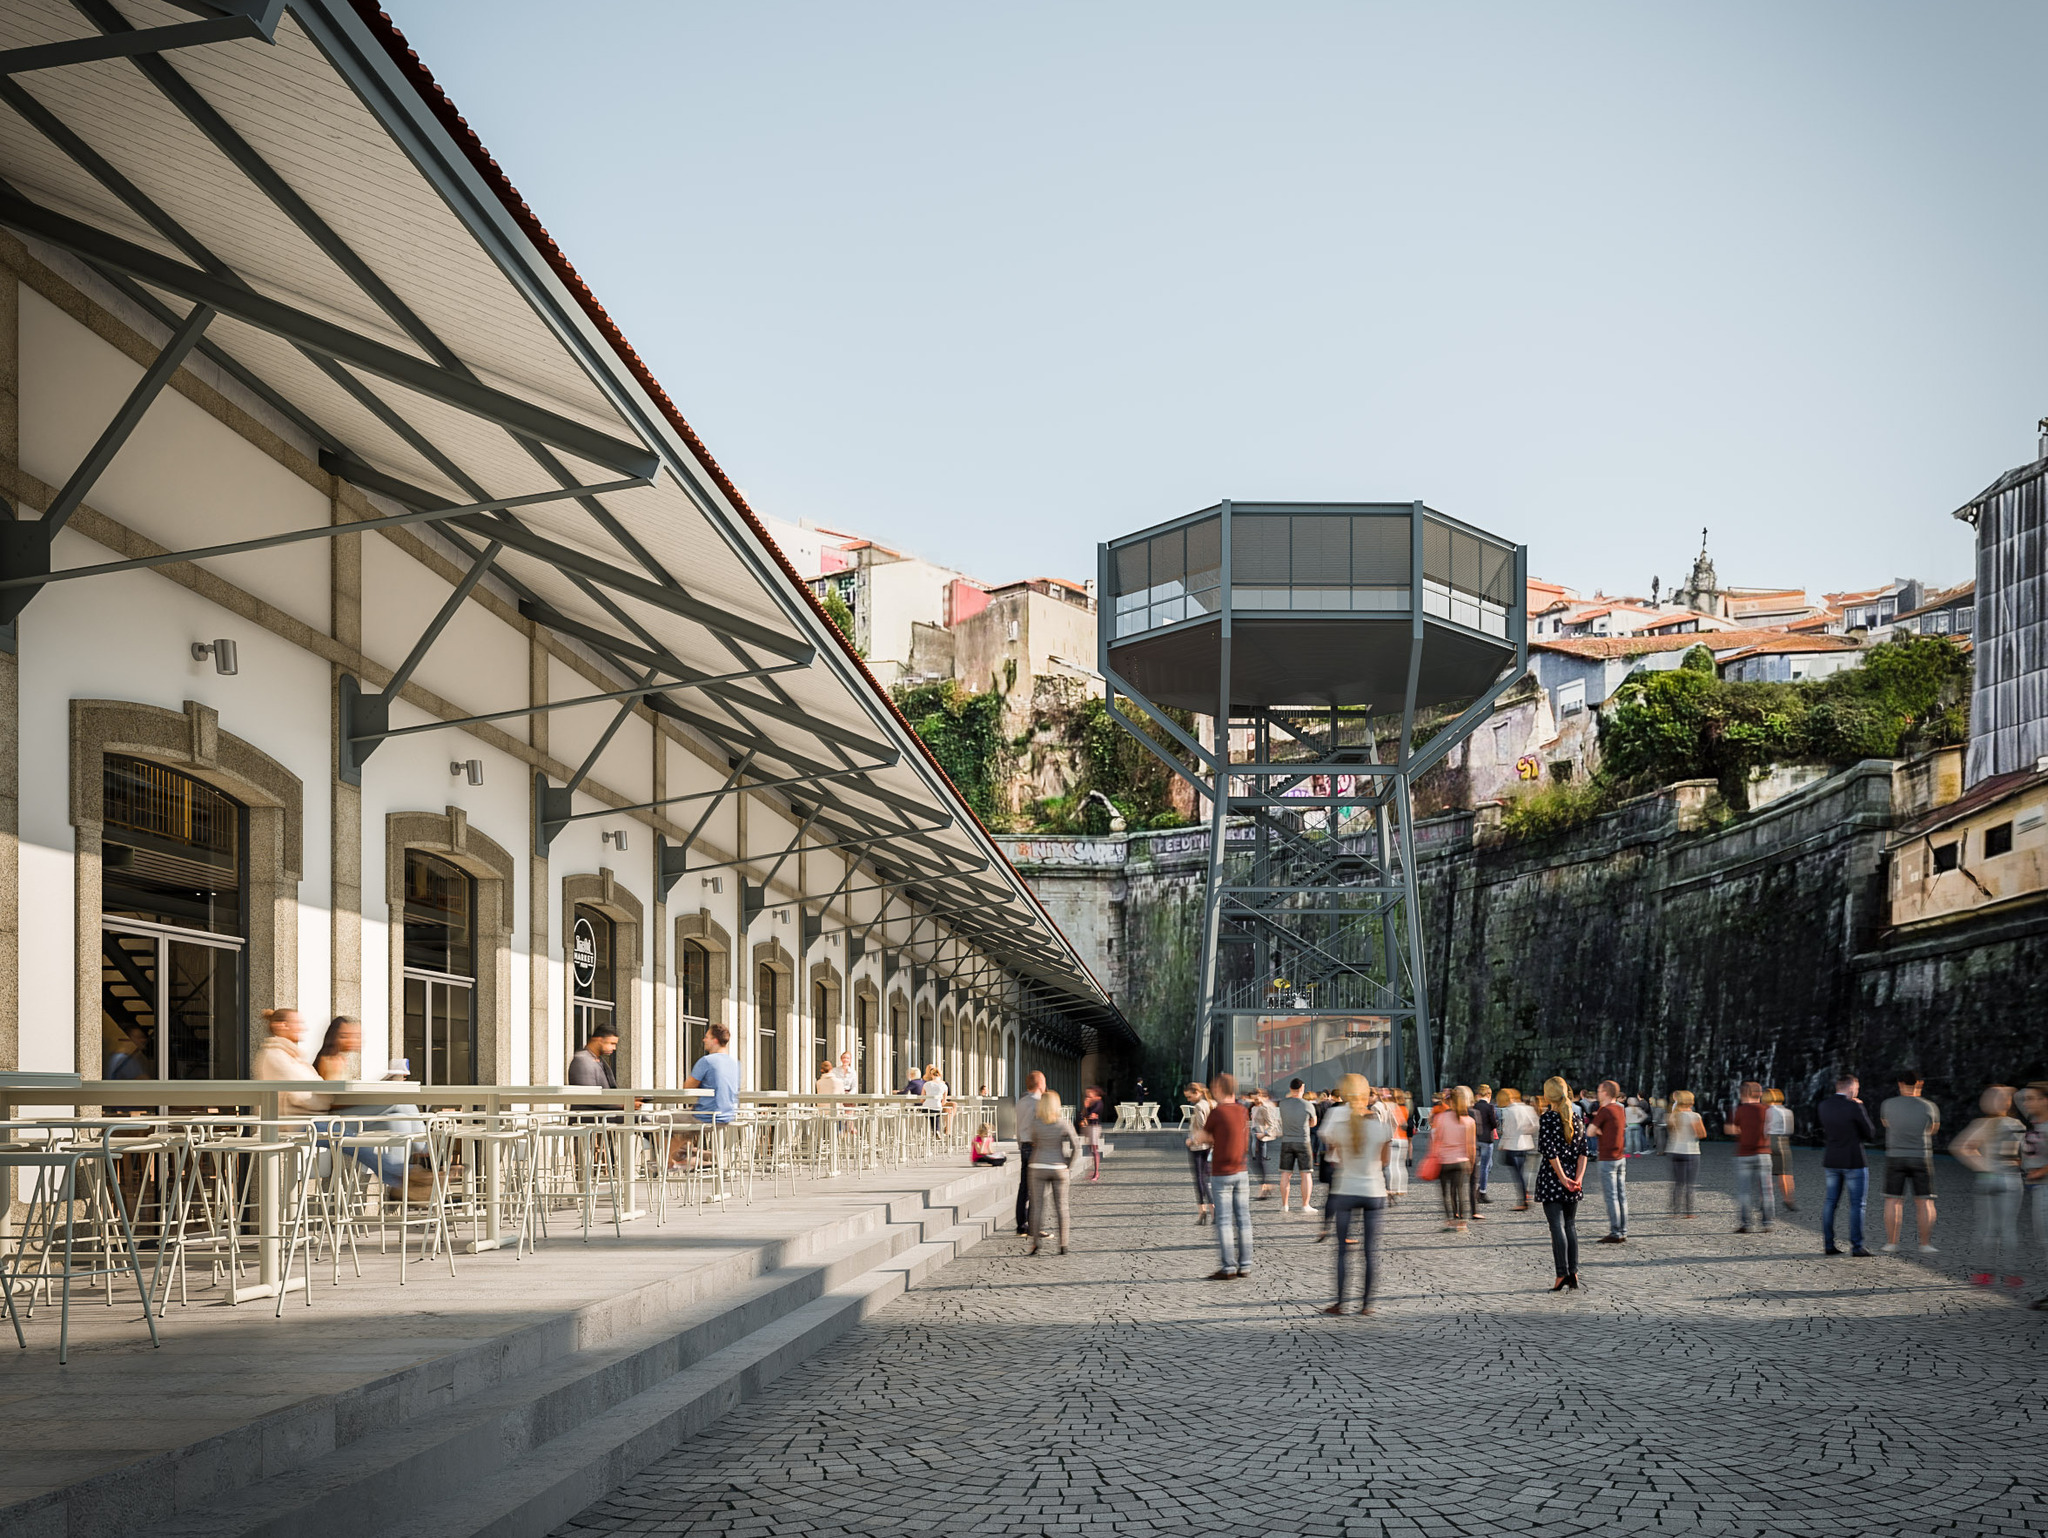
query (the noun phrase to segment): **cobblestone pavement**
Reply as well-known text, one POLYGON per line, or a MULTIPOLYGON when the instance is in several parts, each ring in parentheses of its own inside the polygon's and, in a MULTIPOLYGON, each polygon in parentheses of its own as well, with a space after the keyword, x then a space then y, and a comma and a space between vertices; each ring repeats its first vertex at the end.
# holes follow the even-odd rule
MULTIPOLYGON (((1468 1237, 1442 1231, 1435 1187, 1417 1186, 1389 1218, 1374 1316, 1329 1318, 1333 1244, 1314 1242, 1315 1220, 1256 1204, 1257 1258, 1250 1280, 1215 1284, 1213 1230, 1195 1227, 1183 1158, 1168 1149, 1122 1149, 1106 1164, 1102 1184, 1076 1187, 1074 1253, 1033 1259, 1008 1235, 990 1241, 560 1529, 561 1538, 600 1533, 949 1534, 1479 1535, 1925 1535, 2048 1534, 2048 1317, 1915 1261, 1823 1259, 1813 1225, 1819 1170, 1802 1169, 1802 1212, 1767 1235, 1734 1236, 1725 1157, 1709 1154, 1696 1221, 1667 1218, 1662 1159, 1633 1160, 1632 1242, 1584 1249, 1585 1291, 1554 1294, 1541 1209, 1515 1215, 1501 1192, 1468 1237)), ((1597 1195, 1582 1208, 1582 1239, 1605 1232, 1597 1195)), ((1954 1202, 1946 1238, 1961 1241, 1962 1202, 1954 1202)))

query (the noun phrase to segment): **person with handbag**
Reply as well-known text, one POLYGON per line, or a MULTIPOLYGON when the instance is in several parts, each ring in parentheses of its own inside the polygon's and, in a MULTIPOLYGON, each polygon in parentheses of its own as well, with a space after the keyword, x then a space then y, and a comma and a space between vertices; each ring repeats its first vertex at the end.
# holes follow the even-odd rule
POLYGON ((1198 1202, 1197 1226, 1208 1223, 1212 1213, 1211 1150, 1204 1128, 1212 1106, 1207 1087, 1198 1083, 1189 1083, 1183 1093, 1191 1108, 1191 1116, 1185 1141, 1198 1202))
POLYGON ((1539 1165, 1535 1197, 1542 1204, 1550 1230, 1556 1276, 1551 1292, 1580 1287, 1575 1221, 1587 1166, 1592 1154, 1585 1123, 1573 1101, 1567 1082, 1559 1075, 1546 1080, 1543 1088, 1544 1108, 1539 1119, 1538 1140, 1539 1165))
POLYGON ((1476 1124, 1469 1111, 1474 1098, 1469 1087, 1460 1085, 1446 1092, 1443 1103, 1432 1116, 1430 1145, 1421 1179, 1437 1181, 1445 1215, 1444 1231, 1467 1232, 1476 1145, 1476 1124))

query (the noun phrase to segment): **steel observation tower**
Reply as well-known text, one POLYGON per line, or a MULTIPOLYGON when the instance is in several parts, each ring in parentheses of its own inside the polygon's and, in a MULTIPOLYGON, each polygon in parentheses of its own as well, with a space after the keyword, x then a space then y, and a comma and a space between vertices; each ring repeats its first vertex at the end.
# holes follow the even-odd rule
POLYGON ((1286 1060, 1309 1063, 1312 1085, 1349 1070, 1432 1094, 1435 1088, 1423 939, 1418 923, 1412 784, 1468 736, 1527 666, 1526 549, 1430 509, 1424 503, 1224 503, 1099 546, 1099 658, 1111 714, 1206 799, 1210 834, 1193 1067, 1197 1079, 1258 1051, 1262 1080, 1284 1033, 1286 1060), (1168 711, 1207 716, 1216 727, 1207 746, 1168 711))

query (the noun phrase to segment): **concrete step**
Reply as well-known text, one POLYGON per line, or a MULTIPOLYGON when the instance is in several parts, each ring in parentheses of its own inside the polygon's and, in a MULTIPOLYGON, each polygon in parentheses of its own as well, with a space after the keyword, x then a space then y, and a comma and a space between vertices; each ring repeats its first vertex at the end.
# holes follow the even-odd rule
POLYGON ((396 1419, 310 1461, 146 1529, 166 1538, 343 1538, 376 1533, 547 1532, 563 1518, 521 1515, 552 1512, 571 1499, 570 1514, 819 1347, 992 1231, 1008 1187, 978 1171, 933 1190, 897 1198, 840 1243, 650 1318, 641 1310, 633 1327, 610 1329, 578 1350, 553 1357, 428 1413, 396 1419))

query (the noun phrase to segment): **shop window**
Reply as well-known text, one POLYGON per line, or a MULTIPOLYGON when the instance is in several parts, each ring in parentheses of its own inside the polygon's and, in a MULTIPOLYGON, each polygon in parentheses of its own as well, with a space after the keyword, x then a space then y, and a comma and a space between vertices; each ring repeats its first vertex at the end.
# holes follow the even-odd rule
POLYGON ((403 1044, 411 1074, 426 1085, 476 1083, 476 881, 466 871, 431 854, 409 849, 405 854, 403 922, 403 1044))
POLYGON ((693 1020, 708 1021, 710 1005, 709 989, 710 959, 707 947, 694 940, 683 940, 678 955, 678 980, 682 1015, 693 1020))
POLYGON ((574 1045, 580 1048, 599 1026, 616 1028, 617 991, 616 978, 616 929, 613 921, 597 909, 579 904, 574 908, 570 942, 570 962, 572 973, 573 1027, 574 1045))

